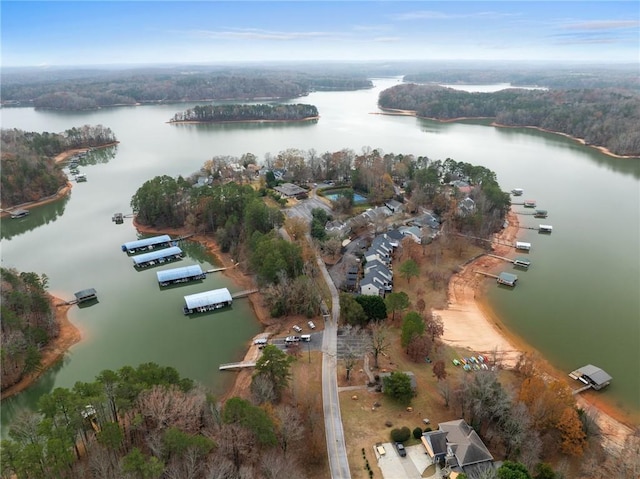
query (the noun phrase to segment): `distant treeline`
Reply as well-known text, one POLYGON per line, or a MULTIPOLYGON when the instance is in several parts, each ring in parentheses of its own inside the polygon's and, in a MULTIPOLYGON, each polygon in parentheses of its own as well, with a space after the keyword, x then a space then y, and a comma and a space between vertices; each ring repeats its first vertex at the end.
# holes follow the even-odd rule
POLYGON ((116 138, 111 130, 101 125, 93 126, 86 125, 79 128, 73 128, 61 133, 47 133, 27 132, 16 129, 4 129, 0 130, 1 165, 0 178, 1 184, 0 199, 3 209, 24 203, 38 200, 53 195, 67 183, 67 178, 61 169, 56 166, 53 157, 67 150, 81 148, 99 147, 115 142, 116 138))
POLYGON ((414 110, 418 116, 446 120, 458 118, 493 118, 499 124, 510 126, 529 126, 541 128, 583 139, 587 144, 606 148, 616 155, 640 156, 640 131, 637 127, 640 122, 640 94, 632 91, 604 89, 554 90, 547 91, 510 89, 491 93, 472 93, 435 86, 411 84, 402 84, 383 91, 379 98, 379 107, 393 109, 414 110))
POLYGON ((296 121, 318 117, 318 110, 314 105, 304 104, 281 104, 277 105, 263 104, 230 104, 225 105, 211 105, 197 106, 180 113, 176 113, 170 122, 182 122, 186 121, 207 122, 248 121, 267 120, 274 121, 278 120, 285 121, 296 121))
POLYGON ((165 72, 110 72, 101 76, 95 74, 77 78, 20 82, 8 75, 3 75, 3 86, 0 96, 3 105, 32 106, 38 108, 68 110, 82 110, 121 105, 133 105, 143 103, 163 103, 210 100, 239 100, 286 99, 304 96, 313 91, 353 90, 373 87, 371 81, 362 76, 345 75, 311 76, 303 73, 276 71, 251 71, 240 73, 204 72, 188 73, 175 71, 165 72))
POLYGON ((2 306, 1 336, 0 334, 1 372, 0 383, 3 390, 19 382, 25 374, 35 371, 40 365, 41 354, 40 348, 59 335, 59 327, 55 320, 55 316, 50 299, 45 290, 47 283, 47 276, 34 273, 19 272, 13 269, 1 268, 1 283, 0 294, 2 306))
POLYGON ((509 65, 501 67, 497 66, 486 68, 442 68, 433 68, 428 71, 417 71, 404 76, 405 82, 445 84, 485 84, 508 83, 514 86, 541 86, 553 89, 603 88, 622 88, 640 90, 640 78, 638 74, 637 66, 582 67, 572 66, 540 69, 536 68, 519 68, 509 65))

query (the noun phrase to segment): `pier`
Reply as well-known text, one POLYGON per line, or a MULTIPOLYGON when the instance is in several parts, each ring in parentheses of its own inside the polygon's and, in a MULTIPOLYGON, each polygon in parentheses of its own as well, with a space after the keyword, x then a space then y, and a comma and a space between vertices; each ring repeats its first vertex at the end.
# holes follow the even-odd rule
POLYGON ((208 270, 204 271, 205 274, 220 272, 230 268, 228 267, 221 267, 219 268, 215 268, 208 270))
POLYGON ((251 294, 259 292, 259 289, 252 289, 248 290, 245 290, 234 293, 230 296, 234 299, 243 298, 248 296, 251 294))
POLYGON ((482 275, 490 277, 497 279, 499 278, 499 276, 494 274, 482 271, 476 270, 474 270, 474 273, 482 274, 482 275))
POLYGON ((256 363, 255 361, 251 362, 252 361, 242 361, 240 362, 220 364, 219 368, 220 371, 227 370, 231 370, 247 368, 255 367, 256 363))

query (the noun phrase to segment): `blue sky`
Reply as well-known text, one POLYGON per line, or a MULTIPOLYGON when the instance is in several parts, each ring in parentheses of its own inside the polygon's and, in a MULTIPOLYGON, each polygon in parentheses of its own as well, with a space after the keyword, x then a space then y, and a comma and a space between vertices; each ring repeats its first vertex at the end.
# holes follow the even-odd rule
POLYGON ((640 62, 640 1, 451 1, 263 1, 91 1, 0 1, 2 66, 186 63, 210 63, 256 61, 335 60, 537 60, 595 62, 640 62))

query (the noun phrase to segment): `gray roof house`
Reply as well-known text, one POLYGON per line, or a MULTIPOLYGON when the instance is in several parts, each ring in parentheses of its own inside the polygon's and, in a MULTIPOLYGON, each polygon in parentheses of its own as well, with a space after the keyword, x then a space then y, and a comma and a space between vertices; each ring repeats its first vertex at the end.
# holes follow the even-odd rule
POLYGON ((300 195, 307 194, 307 190, 304 189, 294 184, 290 183, 284 183, 279 186, 275 186, 274 189, 283 195, 287 197, 295 197, 300 195))
POLYGON ((462 216, 467 215, 473 213, 475 210, 475 203, 473 199, 469 197, 465 198, 459 202, 458 206, 458 210, 459 214, 464 215, 462 216))
POLYGON ((391 212, 396 213, 401 212, 403 209, 403 204, 396 200, 391 199, 385 202, 385 205, 391 212))
POLYGON ((389 280, 392 280, 393 274, 386 264, 378 259, 374 259, 367 262, 364 266, 364 273, 366 274, 372 271, 377 271, 389 280))
POLYGON ((405 226, 398 229, 405 237, 409 237, 418 244, 422 244, 422 232, 419 227, 413 226, 405 226))
POLYGON ((392 282, 374 269, 365 275, 360 282, 360 294, 365 295, 381 295, 392 290, 392 282))
POLYGON ((460 419, 439 424, 439 430, 423 433, 422 442, 428 455, 433 459, 444 459, 453 471, 469 473, 475 469, 488 466, 492 468, 493 457, 477 434, 464 420, 460 419), (446 448, 442 440, 446 440, 446 448))

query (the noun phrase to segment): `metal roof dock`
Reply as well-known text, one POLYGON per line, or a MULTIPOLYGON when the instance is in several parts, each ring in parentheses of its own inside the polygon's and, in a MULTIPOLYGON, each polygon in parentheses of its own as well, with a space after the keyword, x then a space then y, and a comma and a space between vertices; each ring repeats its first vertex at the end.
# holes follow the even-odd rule
POLYGON ((517 275, 511 273, 505 272, 501 272, 498 277, 497 279, 497 283, 513 287, 514 286, 515 286, 518 278, 517 275))
POLYGON ((74 293, 75 298, 77 303, 80 303, 97 299, 97 293, 95 289, 93 288, 87 288, 89 289, 82 290, 78 292, 74 293))
POLYGON ((144 250, 152 250, 158 248, 164 248, 170 246, 172 241, 170 235, 159 235, 161 236, 156 236, 142 239, 125 243, 121 247, 122 251, 131 254, 144 250))
POLYGON ((157 278, 160 286, 166 286, 173 284, 199 280, 206 278, 206 274, 203 271, 200 265, 192 265, 188 266, 159 271, 157 273, 157 278))
POLYGON ((182 257, 183 253, 179 247, 174 246, 172 247, 166 248, 132 257, 133 263, 135 267, 142 268, 149 266, 155 265, 156 263, 161 264, 166 262, 180 259, 182 257))
POLYGON ((599 390, 609 385, 612 379, 610 375, 600 368, 590 364, 571 372, 569 375, 572 378, 580 381, 586 385, 586 387, 579 390, 580 391, 590 387, 594 389, 599 390))
POLYGON ((231 305, 233 300, 232 296, 227 288, 221 288, 200 293, 184 296, 185 304, 183 308, 184 315, 209 311, 222 308, 231 305))

